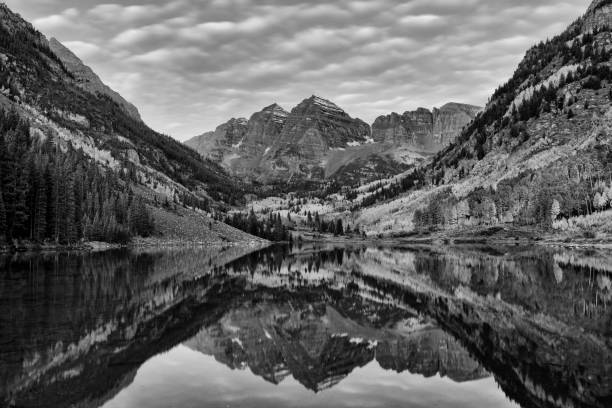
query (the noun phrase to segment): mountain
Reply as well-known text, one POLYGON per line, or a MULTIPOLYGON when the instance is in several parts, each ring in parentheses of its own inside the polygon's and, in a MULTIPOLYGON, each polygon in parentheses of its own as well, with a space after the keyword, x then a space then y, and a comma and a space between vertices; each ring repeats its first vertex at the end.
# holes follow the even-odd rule
POLYGON ((247 131, 247 120, 243 118, 232 118, 231 120, 219 126, 212 132, 208 132, 200 136, 191 139, 185 142, 186 145, 201 153, 204 158, 212 160, 216 162, 223 163, 227 156, 231 155, 233 149, 237 149, 240 143, 243 139, 247 131))
POLYGON ((55 40, 49 41, 31 25, 4 5, 0 6, 0 243, 23 239, 41 242, 75 243, 82 239, 124 241, 131 235, 149 235, 152 223, 165 228, 163 233, 174 238, 186 229, 206 240, 223 237, 229 240, 252 238, 220 223, 212 223, 207 214, 239 201, 243 191, 221 167, 210 161, 203 161, 196 152, 173 139, 152 130, 140 120, 136 110, 107 86, 73 54, 55 40))
POLYGON ((289 113, 277 104, 273 104, 252 115, 249 120, 244 118, 232 119, 221 125, 213 132, 209 132, 186 141, 185 144, 199 152, 202 156, 221 164, 227 169, 240 176, 249 176, 258 166, 258 162, 273 146, 277 144, 286 119, 289 113))
POLYGON ((376 193, 387 202, 371 205, 372 199, 356 217, 359 224, 367 224, 371 233, 387 232, 402 233, 416 230, 480 228, 493 225, 506 225, 555 231, 557 233, 579 234, 610 231, 612 190, 610 179, 612 172, 612 71, 611 67, 612 35, 612 2, 597 0, 592 3, 586 13, 561 34, 529 49, 510 80, 496 90, 483 110, 461 133, 457 140, 437 154, 433 159, 388 188, 386 193, 376 193))
POLYGON ((49 47, 53 53, 57 56, 74 78, 76 85, 89 92, 95 94, 100 93, 107 96, 119 105, 134 119, 141 120, 140 114, 135 106, 127 101, 120 95, 102 82, 98 75, 89 67, 84 64, 78 57, 55 38, 49 39, 49 47))
POLYGON ((209 132, 189 140, 185 144, 197 150, 202 156, 218 163, 235 175, 265 183, 284 182, 293 179, 306 179, 320 181, 326 179, 325 170, 330 154, 373 142, 370 136, 370 127, 359 119, 353 119, 343 110, 332 102, 313 95, 303 101, 289 112, 275 103, 252 115, 250 119, 233 119, 221 125, 213 132, 209 132))
POLYGON ((312 96, 303 101, 293 109, 287 118, 277 144, 270 152, 263 164, 264 172, 274 179, 286 180, 295 177, 305 177, 309 179, 323 179, 327 155, 332 151, 358 146, 372 142, 370 127, 364 122, 359 119, 353 119, 343 110, 334 103, 316 96, 312 96))
POLYGON ((480 108, 469 105, 450 103, 432 112, 422 108, 414 112, 407 112, 401 116, 396 114, 378 118, 371 128, 361 120, 351 118, 342 108, 330 101, 313 95, 288 112, 276 104, 270 106, 255 114, 249 119, 232 119, 214 130, 184 142, 205 157, 219 163, 226 169, 237 176, 250 178, 265 184, 279 183, 290 189, 285 182, 304 180, 321 183, 334 179, 342 185, 356 185, 384 177, 398 174, 449 144, 459 133, 464 125, 470 122, 480 108))
POLYGON ((409 111, 400 115, 395 113, 377 118, 372 126, 372 137, 376 142, 397 145, 402 145, 410 148, 415 151, 429 153, 435 153, 453 142, 460 133, 464 126, 470 123, 482 108, 470 105, 454 103, 449 103, 439 108, 435 108, 431 111, 424 108, 419 108, 415 111, 409 111))

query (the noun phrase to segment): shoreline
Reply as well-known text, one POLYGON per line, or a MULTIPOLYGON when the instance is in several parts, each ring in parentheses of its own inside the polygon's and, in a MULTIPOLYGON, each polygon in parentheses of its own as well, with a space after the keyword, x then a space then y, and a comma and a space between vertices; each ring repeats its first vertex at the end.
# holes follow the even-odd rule
POLYGON ((29 242, 23 242, 16 245, 0 245, 0 254, 33 253, 60 252, 99 252, 124 249, 128 250, 132 249, 161 248, 193 248, 202 247, 225 248, 242 246, 248 248, 265 248, 275 243, 263 240, 237 241, 193 241, 173 239, 161 239, 157 237, 152 238, 138 238, 127 244, 117 244, 97 241, 80 243, 76 245, 44 244, 40 244, 29 242))
MULTIPOLYGON (((509 246, 533 245, 562 248, 612 250, 612 237, 589 238, 581 237, 556 236, 549 233, 538 234, 533 231, 517 230, 496 230, 489 236, 490 231, 482 230, 480 231, 447 232, 442 231, 404 236, 399 235, 362 237, 358 236, 302 236, 300 240, 295 240, 293 244, 339 244, 368 245, 394 245, 415 246, 474 245, 509 246)), ((256 239, 241 241, 226 241, 222 240, 208 241, 196 241, 171 238, 149 237, 151 238, 137 238, 127 244, 117 244, 102 242, 84 242, 77 245, 65 245, 37 244, 29 242, 23 242, 16 245, 0 245, 0 254, 59 252, 99 252, 111 250, 129 249, 165 248, 169 249, 206 247, 221 248, 236 247, 241 246, 254 249, 262 249, 275 245, 289 244, 285 242, 273 242, 260 239, 256 239)))
POLYGON ((328 236, 324 235, 316 236, 309 235, 301 236, 301 243, 317 243, 384 245, 404 245, 427 246, 458 245, 478 245, 507 246, 534 245, 550 247, 596 249, 612 250, 612 235, 597 236, 592 238, 578 235, 558 234, 547 231, 523 228, 508 228, 492 227, 490 228, 480 228, 458 231, 437 231, 417 233, 380 235, 364 237, 358 236, 328 236))

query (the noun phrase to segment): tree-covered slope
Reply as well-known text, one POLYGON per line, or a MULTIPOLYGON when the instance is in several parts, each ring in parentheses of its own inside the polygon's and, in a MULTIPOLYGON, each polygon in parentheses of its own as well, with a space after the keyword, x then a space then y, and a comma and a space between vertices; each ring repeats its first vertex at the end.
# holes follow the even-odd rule
POLYGON ((71 243, 81 239, 123 240, 131 235, 146 235, 150 233, 148 209, 154 207, 171 209, 178 205, 208 211, 238 202, 242 190, 217 164, 202 160, 198 153, 168 136, 156 133, 107 94, 78 86, 78 80, 50 48, 47 39, 27 22, 4 5, 0 5, 0 239, 28 238, 37 241, 48 240, 64 243, 71 243))
MULTIPOLYGON (((496 90, 486 107, 462 133, 458 140, 435 156, 432 161, 408 176, 407 182, 395 182, 386 187, 387 191, 374 191, 378 200, 369 199, 357 218, 374 233, 471 227, 480 225, 509 224, 546 228, 571 229, 577 227, 576 220, 593 217, 610 208, 612 199, 612 148, 611 144, 612 112, 612 72, 611 65, 612 35, 612 4, 608 1, 596 0, 584 15, 559 36, 538 44, 530 49, 510 80, 496 90)), ((612 226, 597 225, 603 229, 612 230, 612 226)))

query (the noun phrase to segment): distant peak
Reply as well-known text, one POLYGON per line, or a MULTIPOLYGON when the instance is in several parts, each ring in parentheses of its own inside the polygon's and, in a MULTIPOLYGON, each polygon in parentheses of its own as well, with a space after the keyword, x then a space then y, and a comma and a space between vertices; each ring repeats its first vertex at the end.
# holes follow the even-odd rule
POLYGON ((342 112, 345 112, 339 106, 329 100, 320 97, 313 94, 310 98, 306 99, 303 103, 311 103, 317 106, 326 110, 342 112))
POLYGON ((582 25, 582 32, 592 32, 598 29, 604 28, 609 29, 610 22, 612 19, 612 1, 608 0, 594 0, 589 7, 586 13, 579 23, 582 25))
POLYGON ((263 109, 263 111, 270 112, 275 112, 275 113, 279 112, 283 112, 287 113, 285 109, 276 103, 272 103, 274 104, 268 106, 263 109))
POLYGON ((587 11, 587 13, 593 12, 605 6, 606 5, 612 5, 612 3, 608 0, 594 0, 589 7, 587 11))

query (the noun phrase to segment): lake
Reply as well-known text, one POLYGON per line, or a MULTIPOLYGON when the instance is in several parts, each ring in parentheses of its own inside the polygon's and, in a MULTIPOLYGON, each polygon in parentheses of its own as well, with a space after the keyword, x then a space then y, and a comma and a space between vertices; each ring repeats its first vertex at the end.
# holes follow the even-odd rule
POLYGON ((110 251, 106 252, 0 255, 0 407, 157 407, 564 407, 612 407, 612 253, 589 250, 548 249, 539 247, 425 247, 304 245, 291 247, 277 246, 251 253, 244 248, 110 251))

